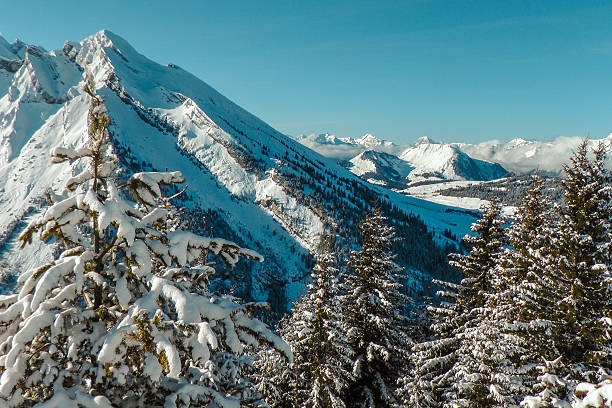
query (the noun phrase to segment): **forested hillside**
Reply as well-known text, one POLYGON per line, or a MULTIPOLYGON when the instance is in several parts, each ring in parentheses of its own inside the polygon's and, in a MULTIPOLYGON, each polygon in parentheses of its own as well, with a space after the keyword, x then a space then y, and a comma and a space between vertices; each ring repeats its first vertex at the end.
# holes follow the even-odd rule
POLYGON ((370 214, 362 223, 363 248, 350 254, 347 272, 338 274, 328 247, 322 250, 306 295, 296 304, 290 317, 281 324, 279 332, 295 353, 294 363, 288 365, 278 354, 268 350, 259 353, 259 388, 271 406, 340 407, 610 407, 612 403, 612 174, 605 164, 607 146, 602 143, 590 152, 586 140, 573 155, 562 182, 563 197, 560 204, 553 203, 540 176, 534 174, 513 220, 505 219, 499 199, 492 199, 465 240, 469 252, 452 254, 450 265, 464 277, 459 283, 435 280, 441 299, 423 307, 413 304, 407 315, 399 293, 398 268, 389 252, 394 231, 378 211, 370 214))
MULTIPOLYGON (((400 265, 406 267, 406 292, 414 296, 423 292, 430 277, 453 278, 446 261, 446 251, 455 249, 458 243, 442 234, 450 229, 460 237, 474 219, 472 214, 410 198, 363 181, 334 162, 304 147, 238 106, 202 81, 175 65, 160 65, 140 54, 123 39, 110 31, 102 31, 79 42, 67 42, 62 48, 52 51, 20 42, 10 44, 2 39, 2 62, 0 66, 0 195, 0 266, 10 289, 15 275, 59 255, 58 245, 46 246, 36 240, 21 252, 13 250, 19 245, 18 238, 30 221, 49 206, 54 194, 60 194, 65 181, 79 172, 82 163, 66 162, 50 167, 51 152, 57 147, 79 149, 86 145, 88 97, 82 90, 84 72, 91 72, 96 90, 103 98, 109 114, 109 142, 119 160, 117 178, 120 186, 135 173, 171 169, 182 172, 188 188, 176 201, 190 229, 206 236, 214 234, 258 250, 267 260, 262 263, 240 262, 233 273, 222 267, 214 286, 248 300, 268 301, 272 306, 271 320, 277 320, 302 293, 313 264, 313 252, 325 230, 335 223, 338 235, 338 249, 351 250, 359 247, 358 221, 370 207, 378 205, 396 227, 403 243, 394 243, 400 265)), ((169 195, 179 191, 168 187, 169 195)))

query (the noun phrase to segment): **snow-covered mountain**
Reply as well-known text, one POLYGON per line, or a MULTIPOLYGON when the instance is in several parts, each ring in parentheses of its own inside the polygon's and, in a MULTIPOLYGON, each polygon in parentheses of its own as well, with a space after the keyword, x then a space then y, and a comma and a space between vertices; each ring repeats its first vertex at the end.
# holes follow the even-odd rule
MULTIPOLYGON (((52 247, 41 245, 16 250, 16 239, 28 219, 46 205, 45 196, 50 188, 53 194, 61 192, 66 180, 76 172, 75 164, 49 165, 51 149, 59 146, 78 147, 86 145, 88 97, 81 90, 84 71, 90 71, 111 117, 111 138, 125 176, 140 170, 180 170, 187 180, 188 190, 181 204, 187 207, 188 220, 198 232, 229 238, 264 255, 266 262, 239 266, 241 273, 228 274, 228 283, 239 296, 270 300, 276 310, 281 310, 302 290, 312 259, 309 253, 317 244, 326 226, 334 222, 344 238, 343 247, 349 248, 356 243, 356 224, 367 207, 376 201, 395 222, 402 240, 397 261, 415 270, 411 285, 418 288, 417 270, 423 275, 448 273, 441 247, 455 242, 445 236, 463 236, 474 219, 472 213, 411 198, 365 182, 330 159, 316 153, 277 131, 226 98, 201 80, 173 64, 160 65, 141 55, 120 37, 108 31, 101 31, 80 42, 67 42, 61 49, 50 51, 18 41, 10 44, 0 37, 0 260, 0 268, 20 271, 53 256, 52 247)), ((368 137, 341 143, 370 145, 374 141, 368 137)))
MULTIPOLYGON (((402 146, 395 145, 390 142, 383 143, 371 135, 366 135, 369 150, 360 153, 348 161, 340 161, 355 174, 372 183, 400 189, 415 183, 463 180, 473 180, 486 181, 500 178, 507 174, 506 170, 498 164, 472 158, 463 152, 457 146, 444 143, 438 143, 426 137, 422 137, 416 140, 414 144, 402 146), (394 155, 383 150, 398 152, 394 155)), ((352 146, 358 145, 352 140, 352 146)))
POLYGON ((395 145, 392 142, 384 140, 379 139, 375 136, 371 134, 367 133, 363 137, 355 139, 349 137, 342 140, 350 144, 359 145, 365 148, 370 149, 377 148, 382 149, 387 148, 391 148, 395 145))
POLYGON ((329 133, 324 133, 320 134, 298 135, 295 140, 326 157, 338 159, 347 160, 357 156, 367 150, 372 150, 396 155, 400 153, 402 148, 390 141, 380 139, 373 135, 368 133, 360 138, 345 137, 341 138, 329 133))
MULTIPOLYGON (((456 143, 452 144, 474 158, 499 163, 508 170, 519 173, 523 173, 538 169, 554 173, 562 172, 563 164, 567 163, 571 155, 576 149, 583 139, 582 137, 559 137, 550 142, 528 141, 520 138, 512 140, 506 143, 494 140, 477 144, 456 143)), ((602 142, 612 146, 612 134, 603 139, 590 140, 591 145, 602 142)), ((612 156, 608 156, 609 162, 612 165, 612 156)))
POLYGON ((345 163, 347 168, 356 175, 361 177, 371 183, 383 185, 390 187, 405 185, 406 178, 410 175, 414 168, 405 161, 391 154, 371 150, 367 150, 345 163))
POLYGON ((400 154, 399 158, 415 169, 407 176, 410 182, 426 181, 467 180, 480 180, 487 181, 503 177, 507 172, 501 165, 487 161, 475 159, 469 156, 456 146, 444 143, 436 143, 426 138, 419 138, 413 146, 409 147, 400 154))

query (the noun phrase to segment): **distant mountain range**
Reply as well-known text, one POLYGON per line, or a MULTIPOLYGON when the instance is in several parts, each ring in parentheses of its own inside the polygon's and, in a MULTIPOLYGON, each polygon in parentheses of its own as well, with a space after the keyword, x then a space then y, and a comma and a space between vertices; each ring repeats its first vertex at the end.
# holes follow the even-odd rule
MULTIPOLYGON (((438 143, 426 137, 419 138, 412 144, 400 145, 377 138, 371 134, 367 134, 361 138, 340 138, 326 133, 318 135, 298 136, 297 141, 327 157, 337 159, 355 174, 373 183, 394 187, 400 187, 416 183, 459 180, 479 180, 486 181, 501 178, 509 172, 523 174, 537 169, 552 173, 560 173, 571 155, 583 138, 579 137, 560 137, 551 142, 528 141, 521 139, 515 139, 509 142, 491 141, 478 144, 458 143, 438 143)), ((612 146, 612 134, 604 139, 591 141, 592 145, 601 141, 612 146)))
POLYGON ((317 136, 301 136, 297 138, 299 142, 329 157, 340 159, 340 163, 355 174, 372 183, 394 188, 402 188, 416 183, 458 180, 491 180, 503 177, 509 172, 499 164, 470 157, 454 144, 438 143, 426 137, 420 138, 412 145, 397 145, 389 141, 381 140, 370 134, 357 139, 349 138, 340 138, 327 134, 322 134, 317 136))

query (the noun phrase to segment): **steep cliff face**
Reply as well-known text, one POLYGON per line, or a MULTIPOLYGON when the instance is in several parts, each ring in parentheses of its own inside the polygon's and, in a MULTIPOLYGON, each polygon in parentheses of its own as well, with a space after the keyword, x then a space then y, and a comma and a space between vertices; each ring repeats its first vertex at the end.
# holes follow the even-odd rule
POLYGON ((439 273, 440 266, 427 264, 427 260, 444 257, 439 247, 453 243, 439 234, 450 228, 458 237, 467 231, 473 215, 407 197, 367 184, 332 160, 321 156, 282 134, 235 104, 202 81, 175 65, 160 65, 139 54, 123 39, 108 31, 101 31, 80 42, 67 42, 62 49, 51 51, 17 42, 10 44, 0 38, 0 251, 6 269, 19 270, 38 263, 40 258, 54 256, 48 246, 35 246, 27 252, 15 251, 15 239, 27 218, 45 205, 44 195, 47 190, 58 192, 75 170, 70 164, 49 166, 49 152, 56 146, 77 147, 86 145, 86 116, 88 100, 81 90, 83 73, 90 70, 112 118, 110 127, 113 147, 119 154, 125 175, 144 169, 181 170, 187 180, 188 188, 180 203, 187 207, 186 217, 192 228, 233 239, 246 246, 255 248, 266 257, 266 263, 238 266, 244 269, 237 280, 224 282, 227 287, 233 287, 240 296, 272 300, 277 309, 282 309, 302 291, 311 261, 309 253, 317 244, 326 226, 333 222, 337 224, 348 248, 356 244, 355 225, 367 207, 377 201, 399 226, 406 239, 403 246, 415 245, 410 237, 426 230, 428 239, 419 245, 422 250, 407 251, 400 261, 421 276, 439 273), (207 216, 214 211, 219 217, 207 216), (213 225, 211 219, 221 219, 213 225))

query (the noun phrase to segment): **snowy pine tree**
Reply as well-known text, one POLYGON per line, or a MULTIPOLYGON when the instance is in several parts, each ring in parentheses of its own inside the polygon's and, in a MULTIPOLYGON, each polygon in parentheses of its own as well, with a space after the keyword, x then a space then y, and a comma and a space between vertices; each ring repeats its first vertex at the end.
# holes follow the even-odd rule
POLYGON ((489 302, 498 289, 495 284, 495 270, 505 243, 504 219, 500 201, 494 197, 490 202, 479 221, 471 227, 476 236, 466 236, 465 241, 471 248, 469 255, 453 255, 450 263, 466 277, 461 281, 459 312, 463 314, 459 321, 464 320, 454 334, 460 344, 457 350, 457 359, 451 370, 454 378, 449 392, 445 397, 449 406, 480 407, 503 406, 499 399, 499 379, 494 377, 500 357, 497 352, 501 337, 489 302))
POLYGON ((351 363, 351 351, 347 343, 345 331, 341 324, 342 316, 338 313, 337 298, 339 288, 334 256, 330 251, 329 237, 321 246, 316 256, 317 262, 311 275, 312 283, 307 286, 307 292, 299 301, 295 302, 290 317, 282 322, 280 330, 281 337, 291 346, 294 358, 292 367, 293 375, 289 374, 277 360, 270 360, 267 365, 276 363, 276 367, 268 367, 277 378, 273 380, 278 382, 274 387, 286 390, 283 394, 273 392, 269 401, 273 406, 315 408, 346 408, 343 397, 351 377, 347 369, 351 363), (289 383, 281 384, 289 379, 289 383))
POLYGON ((545 359, 553 358, 557 355, 547 333, 552 325, 551 314, 556 314, 555 293, 556 289, 554 276, 551 272, 549 242, 554 231, 553 205, 544 193, 542 180, 537 173, 533 178, 531 187, 524 196, 522 205, 518 208, 511 226, 507 231, 509 247, 504 250, 492 275, 495 290, 489 297, 488 305, 491 333, 496 333, 494 351, 497 362, 492 371, 492 377, 496 380, 497 402, 504 401, 509 404, 518 404, 522 396, 529 393, 538 376, 537 365, 545 359))
POLYGON ((351 253, 348 265, 352 273, 344 274, 344 294, 340 299, 340 308, 344 325, 348 328, 347 335, 350 346, 354 353, 352 371, 354 378, 349 387, 345 404, 350 407, 387 407, 397 402, 396 382, 403 371, 409 354, 410 340, 407 335, 407 319, 404 313, 408 300, 400 291, 401 285, 397 280, 400 269, 394 262, 389 249, 394 238, 394 230, 377 208, 375 209, 358 225, 363 241, 362 249, 351 253))
POLYGON ((471 226, 475 236, 466 235, 464 239, 471 249, 468 255, 453 254, 451 264, 466 277, 458 284, 436 281, 443 289, 438 293, 444 300, 440 305, 429 307, 435 321, 432 326, 433 338, 415 345, 412 354, 412 372, 400 380, 403 407, 482 407, 503 406, 507 403, 500 391, 507 379, 495 375, 501 373, 499 362, 502 358, 499 347, 504 340, 496 321, 490 302, 497 289, 493 275, 505 242, 500 201, 494 198, 484 210, 480 220, 471 226))
MULTIPOLYGON (((266 348, 259 351, 255 357, 253 374, 253 378, 256 389, 263 397, 266 403, 273 408, 292 408, 298 406, 294 402, 296 395, 296 389, 303 383, 294 370, 293 365, 288 363, 287 359, 280 353, 276 350, 271 348, 266 348)), ((281 321, 279 325, 280 330, 285 325, 290 316, 285 316, 281 321)))
POLYGON ((511 248, 505 252, 500 277, 503 281, 503 289, 507 294, 505 300, 512 301, 506 317, 512 316, 521 326, 518 330, 530 339, 530 350, 541 359, 551 360, 557 356, 554 345, 543 337, 546 329, 551 327, 557 313, 558 279, 554 272, 550 243, 556 231, 554 204, 544 195, 542 179, 536 174, 529 190, 525 196, 522 204, 517 210, 514 221, 508 231, 511 248))
POLYGON ((560 221, 558 226, 539 243, 540 251, 530 251, 536 255, 529 266, 534 272, 523 292, 531 296, 521 297, 530 301, 522 306, 521 316, 527 316, 538 323, 528 334, 545 370, 533 388, 537 395, 525 398, 522 407, 546 407, 550 406, 579 407, 587 406, 600 407, 607 406, 602 393, 610 389, 603 383, 598 387, 587 384, 577 384, 585 379, 600 381, 611 368, 612 336, 610 260, 612 205, 610 172, 604 166, 606 150, 604 145, 600 144, 593 150, 593 159, 589 158, 586 139, 571 158, 571 165, 565 167, 566 178, 563 182, 565 197, 565 206, 559 208, 560 221), (575 388, 575 395, 570 391, 575 388))
POLYGON ((465 277, 461 283, 464 288, 464 296, 469 299, 469 308, 478 308, 484 306, 487 299, 487 295, 493 292, 494 279, 492 279, 492 271, 499 263, 501 253, 506 242, 506 236, 503 227, 505 220, 503 216, 501 202, 495 196, 484 210, 481 219, 472 225, 471 229, 475 236, 465 235, 464 240, 470 249, 469 255, 451 254, 450 264, 465 277))
POLYGON ((612 341, 609 336, 612 314, 611 302, 612 296, 612 287, 604 282, 609 278, 611 262, 612 220, 612 182, 610 171, 605 168, 606 146, 602 143, 593 150, 593 160, 589 158, 586 139, 571 158, 571 165, 565 167, 566 178, 562 182, 565 195, 565 206, 560 209, 561 218, 558 235, 553 243, 556 268, 559 279, 557 284, 562 292, 558 300, 561 313, 560 320, 555 328, 554 334, 556 345, 565 363, 590 364, 612 370, 612 341))
POLYGON ((133 174, 127 185, 138 203, 127 200, 116 184, 116 160, 108 143, 110 119, 101 98, 94 94, 93 82, 89 77, 84 90, 92 97, 88 119, 89 146, 78 149, 58 148, 53 152, 53 162, 87 160, 89 166, 66 182, 67 194, 31 223, 20 238, 26 245, 38 231, 44 240, 56 239, 64 250, 57 260, 19 275, 17 293, 0 297, 0 400, 2 405, 51 407, 182 406, 237 407, 258 404, 259 399, 245 374, 250 364, 244 349, 262 344, 273 345, 290 357, 290 352, 285 343, 251 315, 261 304, 241 304, 229 296, 215 296, 207 290, 207 277, 215 271, 211 265, 200 263, 203 250, 217 255, 231 266, 242 257, 262 261, 261 255, 222 239, 204 238, 185 231, 168 228, 173 212, 168 200, 162 197, 160 186, 168 186, 185 181, 179 172, 133 174))

